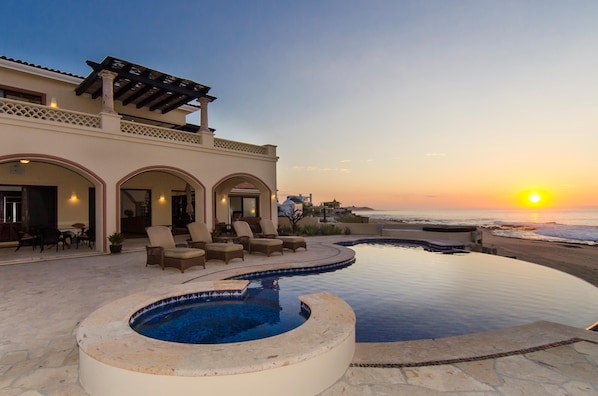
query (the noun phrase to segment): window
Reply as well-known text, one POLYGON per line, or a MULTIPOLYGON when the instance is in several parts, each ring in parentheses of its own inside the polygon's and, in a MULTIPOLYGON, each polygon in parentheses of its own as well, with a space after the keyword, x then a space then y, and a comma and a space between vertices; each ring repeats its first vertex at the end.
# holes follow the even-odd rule
POLYGON ((25 91, 12 88, 4 87, 0 86, 0 97, 9 99, 22 101, 37 104, 44 104, 45 95, 38 93, 25 91))
POLYGON ((233 218, 238 217, 259 217, 259 210, 258 199, 257 197, 237 196, 230 196, 230 208, 233 218))

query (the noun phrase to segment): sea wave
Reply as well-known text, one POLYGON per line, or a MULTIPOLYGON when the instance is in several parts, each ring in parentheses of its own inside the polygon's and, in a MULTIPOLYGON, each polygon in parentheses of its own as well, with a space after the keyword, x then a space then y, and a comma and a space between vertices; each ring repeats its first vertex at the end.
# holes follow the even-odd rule
POLYGON ((490 226, 489 227, 494 235, 524 239, 549 241, 556 242, 579 243, 591 245, 598 244, 598 226, 567 225, 552 223, 514 224, 500 224, 494 227, 490 226))
POLYGON ((482 210, 458 210, 402 211, 363 211, 358 214, 374 219, 392 222, 398 222, 414 224, 469 225, 473 225, 491 230, 493 234, 500 236, 524 239, 593 245, 598 245, 598 210, 592 208, 588 210, 564 211, 544 212, 539 214, 520 211, 482 210))

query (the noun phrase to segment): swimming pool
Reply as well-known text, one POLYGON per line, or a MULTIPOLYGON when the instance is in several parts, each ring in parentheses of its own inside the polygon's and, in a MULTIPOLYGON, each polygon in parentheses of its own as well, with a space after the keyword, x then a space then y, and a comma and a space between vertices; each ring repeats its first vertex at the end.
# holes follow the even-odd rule
POLYGON ((350 304, 357 316, 356 335, 358 342, 388 342, 438 338, 494 330, 544 320, 585 328, 595 322, 598 317, 598 288, 580 279, 543 266, 504 257, 475 253, 446 254, 429 252, 421 248, 378 243, 363 243, 350 247, 356 251, 356 263, 336 271, 305 275, 264 276, 251 282, 249 288, 267 288, 274 284, 272 296, 283 309, 297 310, 297 296, 325 290, 339 296, 350 304))

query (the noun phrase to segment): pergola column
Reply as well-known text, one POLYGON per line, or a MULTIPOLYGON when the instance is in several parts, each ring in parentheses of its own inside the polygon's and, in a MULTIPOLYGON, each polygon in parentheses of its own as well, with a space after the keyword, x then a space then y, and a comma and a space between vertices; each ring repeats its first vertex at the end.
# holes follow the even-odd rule
POLYGON ((202 98, 198 98, 198 100, 200 104, 200 127, 199 131, 202 132, 211 132, 209 128, 208 121, 208 104, 211 100, 209 98, 205 97, 200 97, 202 98))
POLYGON ((105 70, 101 70, 98 74, 102 80, 102 112, 112 114, 116 114, 116 111, 114 109, 114 96, 113 92, 114 80, 118 74, 116 73, 105 70))

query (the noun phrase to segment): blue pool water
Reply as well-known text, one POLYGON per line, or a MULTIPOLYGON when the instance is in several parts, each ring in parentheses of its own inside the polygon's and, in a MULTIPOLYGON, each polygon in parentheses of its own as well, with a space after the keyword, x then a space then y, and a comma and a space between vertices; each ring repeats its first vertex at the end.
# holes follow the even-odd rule
POLYGON ((139 333, 148 337, 165 341, 193 344, 221 344, 254 340, 268 337, 283 333, 293 329, 304 323, 309 316, 308 312, 302 309, 300 301, 295 297, 292 302, 282 299, 285 309, 281 307, 276 285, 264 281, 259 284, 266 286, 261 288, 251 287, 243 298, 220 299, 215 301, 192 300, 170 303, 146 311, 132 320, 131 327, 139 333))
POLYGON ((187 343, 223 343, 247 341, 271 336, 291 330, 304 323, 308 315, 302 308, 298 296, 327 291, 337 295, 349 303, 356 313, 356 338, 358 342, 388 342, 446 337, 499 329, 544 320, 586 329, 598 319, 598 288, 576 277, 539 265, 497 256, 474 253, 443 254, 426 251, 422 248, 379 243, 362 243, 351 247, 356 253, 356 263, 335 270, 308 274, 270 275, 253 274, 246 295, 240 300, 177 303, 150 310, 135 319, 134 329, 143 335, 167 341, 187 343))
MULTIPOLYGON (((297 296, 325 291, 336 294, 350 304, 357 316, 356 335, 358 342, 386 342, 437 338, 486 331, 545 320, 582 328, 588 327, 598 319, 598 288, 580 279, 543 266, 503 257, 474 253, 444 254, 425 251, 421 248, 395 246, 386 244, 359 244, 352 247, 356 253, 356 263, 337 271, 308 275, 271 276, 251 281, 250 288, 265 289, 275 285, 275 289, 271 295, 276 298, 283 310, 287 309, 286 303, 296 301, 297 296)), ((288 309, 297 305, 293 302, 288 309)))

